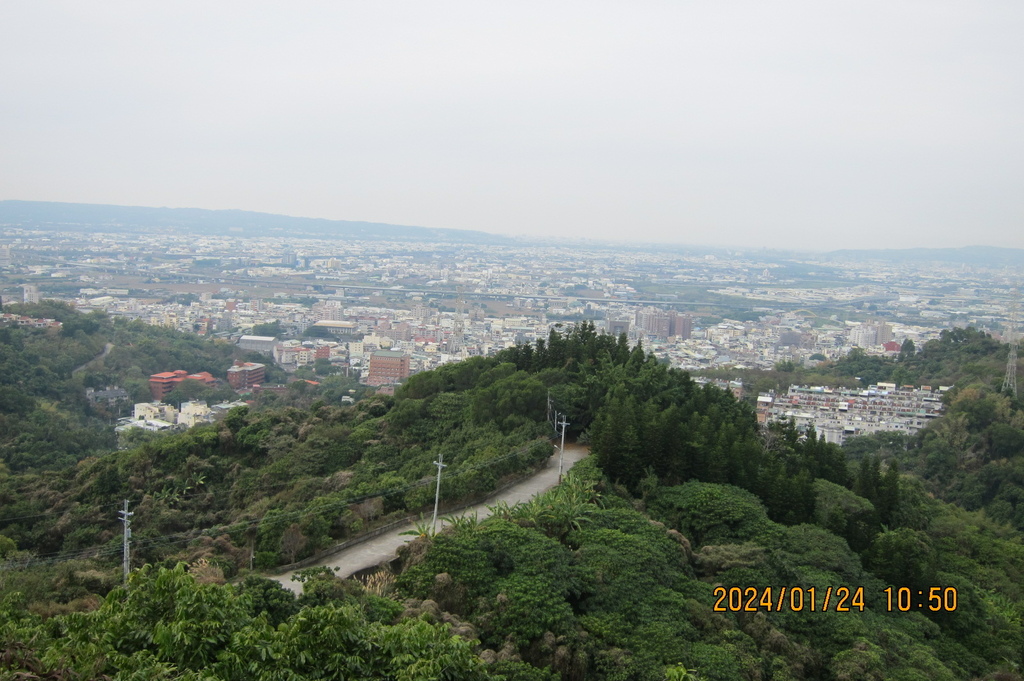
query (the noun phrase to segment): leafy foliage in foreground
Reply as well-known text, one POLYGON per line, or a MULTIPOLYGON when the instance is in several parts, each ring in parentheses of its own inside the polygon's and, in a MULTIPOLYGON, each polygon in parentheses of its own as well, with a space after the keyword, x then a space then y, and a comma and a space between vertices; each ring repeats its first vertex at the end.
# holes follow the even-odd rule
POLYGON ((0 675, 7 678, 118 679, 152 679, 268 681, 283 679, 392 679, 396 681, 483 680, 491 678, 467 641, 450 634, 446 625, 433 624, 423 619, 405 619, 393 623, 373 620, 368 614, 366 599, 340 595, 321 604, 309 604, 272 626, 264 606, 267 592, 279 592, 278 601, 295 603, 292 595, 276 584, 263 589, 260 600, 254 597, 252 583, 242 589, 199 583, 180 565, 173 569, 146 567, 133 573, 127 587, 114 589, 94 611, 59 616, 43 621, 4 603, 0 631, 8 652, 0 658, 0 675))

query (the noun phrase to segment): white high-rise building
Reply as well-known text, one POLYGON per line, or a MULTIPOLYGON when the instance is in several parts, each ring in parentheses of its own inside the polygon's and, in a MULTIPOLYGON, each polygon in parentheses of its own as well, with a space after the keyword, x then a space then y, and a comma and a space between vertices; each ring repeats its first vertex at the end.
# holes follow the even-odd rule
POLYGON ((864 348, 871 347, 877 344, 877 327, 869 324, 861 324, 852 329, 850 333, 850 344, 856 346, 864 348))
POLYGON ((40 295, 38 290, 38 286, 30 284, 22 284, 23 294, 23 302, 27 304, 38 303, 40 302, 40 295))

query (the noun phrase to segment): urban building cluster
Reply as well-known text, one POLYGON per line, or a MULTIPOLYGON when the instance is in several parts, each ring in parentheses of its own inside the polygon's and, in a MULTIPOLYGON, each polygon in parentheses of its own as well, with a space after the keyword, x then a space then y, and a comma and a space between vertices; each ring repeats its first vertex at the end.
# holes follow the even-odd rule
MULTIPOLYGON (((221 338, 258 353, 291 373, 304 366, 327 364, 366 383, 385 386, 419 371, 546 337, 550 330, 588 319, 606 333, 623 334, 675 366, 694 372, 733 368, 771 368, 784 361, 807 365, 843 356, 856 347, 869 354, 895 354, 908 339, 919 345, 953 325, 972 325, 1000 335, 1008 324, 1013 273, 1004 267, 855 261, 810 254, 780 256, 770 252, 546 245, 499 245, 271 237, 121 234, 41 231, 0 227, 0 271, 3 301, 30 302, 45 297, 71 301, 81 310, 103 310, 111 315, 221 338)), ((257 366, 229 371, 228 383, 242 391, 262 384, 257 366)), ((174 376, 156 381, 163 395, 173 389, 174 376)))
POLYGON ((7 313, 4 313, 0 315, 0 325, 7 325, 20 326, 34 328, 60 328, 63 324, 55 319, 39 318, 35 318, 7 313))
POLYGON ((883 431, 913 434, 943 413, 942 395, 950 386, 941 386, 934 390, 929 386, 898 386, 892 383, 879 383, 862 390, 841 389, 816 386, 790 386, 787 394, 761 393, 757 399, 757 413, 760 424, 790 420, 803 432, 811 428, 830 442, 842 445, 844 438, 883 431))
MULTIPOLYGON (((369 379, 369 358, 379 350, 407 354, 410 374, 471 356, 492 354, 513 345, 546 337, 552 328, 565 328, 573 323, 539 311, 490 317, 480 305, 461 313, 416 301, 408 308, 351 305, 343 293, 320 294, 311 306, 261 300, 239 301, 209 300, 207 306, 193 302, 186 310, 204 309, 202 314, 219 319, 231 319, 222 335, 235 341, 243 349, 260 352, 289 372, 323 358, 347 373, 369 379), (283 337, 238 333, 235 323, 245 318, 245 328, 277 322, 283 337)), ((855 322, 816 318, 800 312, 769 313, 754 321, 724 320, 706 325, 692 315, 665 308, 616 302, 599 309, 592 305, 580 311, 579 319, 590 319, 599 330, 616 335, 625 333, 632 343, 640 343, 673 365, 691 371, 722 368, 771 368, 782 360, 808 364, 845 355, 856 346, 871 354, 897 354, 904 339, 921 343, 938 335, 942 328, 901 325, 881 321, 855 322)), ((186 330, 195 326, 184 309, 169 318, 135 317, 172 326, 184 318, 186 330)), ((106 308, 113 315, 127 314, 113 305, 106 308)))
POLYGON ((132 416, 119 419, 114 432, 124 433, 132 429, 140 429, 153 432, 190 428, 200 424, 213 422, 225 416, 229 410, 237 406, 245 406, 245 402, 240 401, 221 403, 211 406, 200 400, 186 401, 177 407, 157 401, 150 403, 138 403, 134 405, 132 416))

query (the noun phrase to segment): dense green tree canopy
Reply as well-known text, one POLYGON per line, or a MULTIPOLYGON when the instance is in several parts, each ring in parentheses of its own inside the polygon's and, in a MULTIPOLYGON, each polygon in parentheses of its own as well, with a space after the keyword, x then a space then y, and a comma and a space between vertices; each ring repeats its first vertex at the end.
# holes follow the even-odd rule
MULTIPOLYGON (((352 389, 337 376, 266 403, 233 410, 223 421, 116 451, 90 450, 42 469, 0 468, 0 555, 8 560, 0 574, 1 673, 74 678, 263 679, 286 678, 604 680, 721 679, 1018 679, 1024 648, 1024 544, 1021 537, 1024 423, 1020 404, 980 381, 1003 349, 982 333, 958 330, 890 363, 906 371, 937 372, 973 357, 948 399, 949 414, 913 438, 882 435, 851 442, 845 451, 784 423, 760 429, 749 406, 662 363, 620 337, 604 336, 585 323, 530 344, 415 375, 393 397, 373 396, 345 406, 340 398, 352 389), (553 409, 570 421, 569 436, 590 443, 592 453, 560 486, 521 505, 496 507, 488 520, 461 519, 434 537, 424 531, 390 567, 358 581, 338 579, 323 567, 304 571, 301 599, 247 570, 294 561, 387 521, 430 507, 436 457, 445 456, 441 502, 453 504, 481 495, 550 456, 553 409), (900 610, 882 591, 887 588, 956 590, 956 611, 900 610), (132 500, 136 568, 126 587, 120 587, 117 509, 124 497, 132 500), (850 588, 851 611, 815 610, 762 597, 786 588, 820 604, 827 589, 850 588), (730 589, 755 590, 753 610, 730 606, 730 589)), ((115 341, 100 370, 145 377, 144 363, 183 360, 167 332, 124 326, 96 316, 68 336, 1 329, 7 355, 38 384, 2 383, 0 401, 11 418, 26 420, 58 403, 50 380, 89 360, 115 341), (48 363, 41 350, 63 341, 83 359, 48 363)), ((854 355, 848 370, 889 370, 854 355)), ((196 346, 215 357, 226 348, 196 346)))

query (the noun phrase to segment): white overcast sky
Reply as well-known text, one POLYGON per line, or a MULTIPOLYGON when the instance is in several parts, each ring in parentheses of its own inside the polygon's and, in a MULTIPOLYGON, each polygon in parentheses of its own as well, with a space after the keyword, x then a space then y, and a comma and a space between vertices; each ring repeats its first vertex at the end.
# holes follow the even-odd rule
POLYGON ((32 0, 5 2, 0 12, 0 198, 158 206, 245 209, 293 215, 478 230, 505 234, 627 239, 695 244, 811 248, 993 245, 1024 248, 1024 1, 686 1, 328 2, 32 0))

